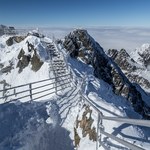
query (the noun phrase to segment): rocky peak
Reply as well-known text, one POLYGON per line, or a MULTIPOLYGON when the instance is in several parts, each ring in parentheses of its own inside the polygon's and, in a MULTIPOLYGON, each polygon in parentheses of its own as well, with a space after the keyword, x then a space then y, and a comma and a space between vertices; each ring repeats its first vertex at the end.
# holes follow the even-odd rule
MULTIPOLYGON (((88 34, 86 30, 77 29, 71 33, 67 36, 66 36, 63 44, 65 49, 70 52, 70 55, 75 58, 79 58, 83 60, 84 62, 92 65, 94 69, 94 70, 93 74, 98 78, 103 80, 108 83, 112 86, 115 93, 124 97, 130 102, 134 109, 136 111, 141 114, 144 118, 150 118, 149 114, 147 113, 150 113, 150 108, 145 102, 141 95, 140 91, 137 90, 136 86, 131 83, 124 74, 116 63, 110 58, 105 54, 103 48, 88 34)), ((119 54, 128 58, 129 56, 124 49, 119 54)), ((115 53, 114 58, 116 58, 118 54, 117 50, 113 50, 115 53)))
POLYGON ((132 58, 130 56, 125 49, 122 49, 119 51, 115 49, 109 49, 108 52, 108 54, 122 70, 130 81, 133 83, 137 83, 138 84, 144 88, 146 89, 150 89, 150 82, 145 78, 138 73, 144 71, 144 68, 139 64, 132 58))
POLYGON ((135 58, 137 62, 141 63, 144 67, 145 66, 149 71, 150 69, 150 44, 144 44, 139 48, 135 49, 135 51, 131 53, 131 57, 135 58))
POLYGON ((82 29, 78 29, 76 30, 75 30, 69 34, 69 35, 65 37, 65 40, 63 44, 65 48, 69 51, 71 56, 74 57, 78 57, 78 56, 84 61, 89 64, 92 64, 92 58, 94 53, 94 49, 96 49, 101 52, 104 53, 103 50, 98 43, 94 42, 94 39, 88 34, 86 30, 82 29), (100 48, 98 49, 96 48, 100 48))

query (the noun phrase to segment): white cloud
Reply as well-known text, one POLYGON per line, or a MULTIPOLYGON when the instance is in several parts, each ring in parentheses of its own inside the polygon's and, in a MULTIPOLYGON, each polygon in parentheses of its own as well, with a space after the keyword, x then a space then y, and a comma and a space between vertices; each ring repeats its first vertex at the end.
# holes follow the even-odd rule
MULTIPOLYGON (((107 50, 110 48, 119 49, 124 48, 128 51, 131 51, 145 43, 150 43, 150 28, 136 28, 118 27, 100 27, 98 28, 85 28, 87 29, 89 34, 105 49, 103 50, 107 50)), ((54 34, 56 38, 63 38, 73 30, 75 30, 72 28, 41 28, 40 30, 46 34, 51 37, 52 37, 54 34)))

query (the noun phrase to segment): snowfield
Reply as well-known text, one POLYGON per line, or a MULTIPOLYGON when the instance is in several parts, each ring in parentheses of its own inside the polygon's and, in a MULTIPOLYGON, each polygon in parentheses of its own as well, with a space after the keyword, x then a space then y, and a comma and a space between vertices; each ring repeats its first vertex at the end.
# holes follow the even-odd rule
MULTIPOLYGON (((86 113, 85 118, 92 119, 91 129, 95 128, 95 131, 97 131, 98 114, 96 110, 85 101, 81 96, 82 94, 86 97, 96 106, 98 110, 102 112, 104 116, 117 117, 141 118, 141 116, 135 112, 130 104, 122 97, 114 94, 110 85, 103 81, 98 79, 93 76, 93 67, 84 63, 80 59, 76 60, 67 55, 61 44, 57 46, 52 40, 46 37, 42 39, 30 35, 19 43, 15 43, 11 46, 6 46, 6 41, 10 37, 6 36, 0 37, 0 63, 5 67, 12 63, 13 65, 13 69, 7 73, 0 72, 0 82, 4 80, 9 85, 7 88, 29 83, 55 77, 50 67, 50 60, 46 43, 52 43, 60 55, 60 59, 65 59, 67 61, 69 68, 73 73, 74 81, 70 79, 71 85, 57 93, 47 96, 36 101, 29 101, 28 98, 4 104, 4 100, 0 102, 0 150, 75 150, 73 149, 82 150, 96 150, 97 141, 90 140, 89 134, 83 135, 83 129, 81 128, 81 124, 77 126, 77 120, 82 121, 86 109, 88 108, 91 113, 86 113), (28 52, 27 41, 32 44, 37 51, 37 54, 43 63, 40 69, 36 72, 31 69, 32 68, 31 63, 26 67, 25 67, 21 73, 18 73, 19 68, 17 68, 18 59, 17 59, 21 49, 23 49, 26 55, 30 54, 32 56, 34 52, 28 52), (77 136, 79 141, 77 148, 75 146, 77 136), (74 79, 78 81, 76 85, 74 79)), ((105 131, 140 147, 149 150, 150 146, 150 131, 148 128, 111 121, 104 120, 102 125, 105 131)), ((98 146, 97 150, 109 149, 112 150, 127 150, 127 148, 119 143, 107 137, 103 136, 101 138, 102 143, 105 148, 98 146)), ((0 84, 0 90, 3 90, 3 84, 0 84)), ((42 83, 35 86, 35 87, 42 86, 42 83)), ((22 87, 25 91, 28 87, 22 87)), ((48 87, 49 88, 53 88, 53 85, 48 87)), ((0 96, 2 96, 2 92, 0 96)))

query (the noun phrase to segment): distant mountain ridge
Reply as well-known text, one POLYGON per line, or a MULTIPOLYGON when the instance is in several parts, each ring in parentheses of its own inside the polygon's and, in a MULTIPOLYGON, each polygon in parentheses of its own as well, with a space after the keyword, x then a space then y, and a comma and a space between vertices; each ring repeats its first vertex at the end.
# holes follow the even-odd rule
POLYGON ((3 34, 8 34, 13 35, 11 34, 16 34, 15 28, 12 26, 10 26, 0 25, 0 36, 5 35, 3 34))

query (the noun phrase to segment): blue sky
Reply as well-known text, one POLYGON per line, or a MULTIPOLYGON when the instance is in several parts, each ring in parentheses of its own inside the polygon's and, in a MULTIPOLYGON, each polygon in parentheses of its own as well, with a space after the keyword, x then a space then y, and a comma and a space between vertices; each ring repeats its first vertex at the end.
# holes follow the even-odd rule
POLYGON ((150 0, 0 0, 0 24, 19 26, 30 26, 53 27, 83 27, 104 26, 141 26, 146 27, 150 26, 150 0))

